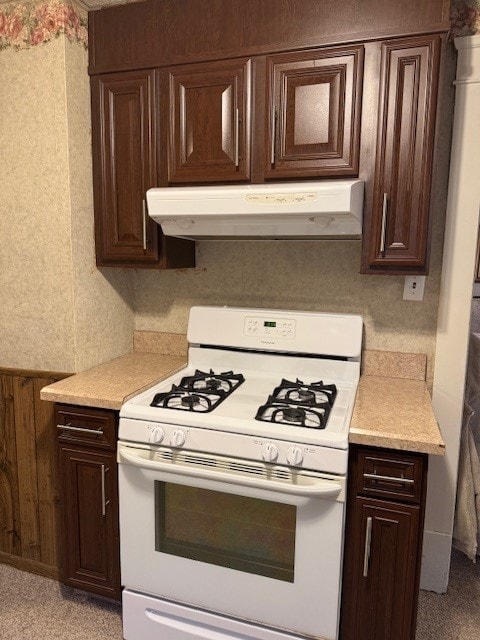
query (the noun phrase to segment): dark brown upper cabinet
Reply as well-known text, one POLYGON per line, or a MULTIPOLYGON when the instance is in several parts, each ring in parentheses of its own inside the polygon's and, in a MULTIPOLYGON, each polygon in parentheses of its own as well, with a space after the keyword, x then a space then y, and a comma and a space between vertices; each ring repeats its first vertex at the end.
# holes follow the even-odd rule
POLYGON ((359 158, 360 124, 364 47, 360 45, 346 48, 335 48, 279 55, 267 58, 267 109, 265 178, 276 178, 354 176, 358 175, 359 158))
POLYGON ((247 181, 250 175, 250 87, 251 83, 250 60, 245 59, 176 67, 169 71, 169 128, 168 151, 168 183, 228 182, 247 181))
POLYGON ((331 47, 342 43, 402 37, 406 34, 419 34, 448 31, 449 27, 450 0, 345 0, 240 0, 144 0, 146 1, 116 5, 89 12, 89 53, 90 73, 94 74, 131 69, 151 68, 211 60, 254 55, 258 56, 317 47, 331 47))
POLYGON ((93 139, 97 146, 94 161, 96 218, 97 262, 100 266, 114 263, 133 262, 140 264, 158 262, 159 256, 157 225, 148 217, 146 209, 146 189, 157 185, 156 146, 156 130, 153 104, 155 92, 155 75, 153 71, 140 71, 100 76, 92 79, 93 119, 93 139))
POLYGON ((163 236, 159 226, 147 215, 146 190, 159 185, 157 166, 158 145, 157 141, 156 76, 155 71, 147 70, 101 75, 91 79, 92 99, 92 121, 96 254, 98 266, 170 268, 195 266, 194 243, 163 236))
POLYGON ((409 273, 426 273, 428 266, 430 196, 440 54, 441 50, 441 35, 436 34, 382 43, 382 62, 375 176, 371 217, 365 240, 362 270, 366 272, 409 273))

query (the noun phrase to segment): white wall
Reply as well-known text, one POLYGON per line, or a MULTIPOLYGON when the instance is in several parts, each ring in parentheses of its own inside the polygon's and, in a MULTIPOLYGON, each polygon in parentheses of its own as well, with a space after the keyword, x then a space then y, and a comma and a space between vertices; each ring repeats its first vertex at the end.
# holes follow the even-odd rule
POLYGON ((454 515, 460 434, 462 418, 466 363, 469 333, 471 303, 474 274, 480 198, 480 145, 477 138, 480 127, 480 35, 457 39, 458 56, 454 123, 443 262, 437 332, 433 395, 433 405, 446 445, 446 458, 431 457, 424 546, 424 557, 421 588, 442 592, 447 589, 454 515))

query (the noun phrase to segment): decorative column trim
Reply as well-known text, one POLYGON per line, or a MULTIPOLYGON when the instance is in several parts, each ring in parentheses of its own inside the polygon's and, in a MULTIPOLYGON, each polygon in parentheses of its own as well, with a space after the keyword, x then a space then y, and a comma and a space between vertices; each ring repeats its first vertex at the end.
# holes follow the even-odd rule
POLYGON ((458 57, 456 79, 454 83, 456 85, 480 83, 480 35, 469 36, 457 38, 453 41, 458 52, 458 57))

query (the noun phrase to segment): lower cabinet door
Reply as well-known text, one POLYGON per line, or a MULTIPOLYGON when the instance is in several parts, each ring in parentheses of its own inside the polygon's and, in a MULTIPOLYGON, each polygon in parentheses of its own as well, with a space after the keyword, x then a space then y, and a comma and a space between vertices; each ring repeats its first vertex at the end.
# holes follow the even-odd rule
POLYGON ((118 516, 118 490, 116 461, 114 453, 108 453, 81 447, 72 447, 60 445, 60 465, 62 477, 63 553, 62 577, 65 584, 114 599, 120 599, 119 533, 118 516))
POLYGON ((420 513, 419 507, 357 497, 354 509, 355 513, 350 521, 352 529, 348 534, 353 541, 346 554, 346 563, 350 563, 351 567, 346 567, 342 616, 342 640, 413 640, 418 594, 417 575, 420 513))

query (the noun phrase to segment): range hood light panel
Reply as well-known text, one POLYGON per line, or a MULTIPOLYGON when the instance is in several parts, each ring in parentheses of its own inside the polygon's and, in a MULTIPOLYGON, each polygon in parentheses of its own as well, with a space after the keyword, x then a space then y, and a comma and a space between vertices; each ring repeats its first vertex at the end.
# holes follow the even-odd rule
POLYGON ((150 189, 147 193, 148 213, 161 226, 165 235, 189 239, 285 239, 356 238, 361 236, 364 187, 364 182, 360 180, 340 180, 299 183, 204 187, 170 187, 150 189))

